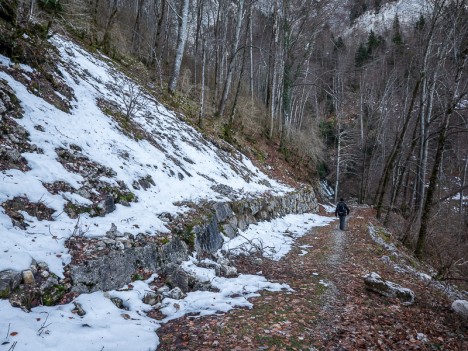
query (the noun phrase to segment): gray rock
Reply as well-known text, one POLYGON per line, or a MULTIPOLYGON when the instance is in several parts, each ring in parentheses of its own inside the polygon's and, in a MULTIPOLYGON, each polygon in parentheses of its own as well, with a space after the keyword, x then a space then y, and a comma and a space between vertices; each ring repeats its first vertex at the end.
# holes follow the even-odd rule
POLYGON ((257 265, 261 265, 263 262, 262 258, 258 257, 257 257, 253 259, 253 263, 257 265))
POLYGON ((161 267, 164 266, 168 263, 180 263, 188 259, 188 248, 186 243, 182 241, 179 237, 174 237, 170 242, 162 246, 159 252, 160 258, 161 267))
POLYGON ((178 300, 185 298, 187 295, 179 288, 177 287, 169 291, 168 296, 170 298, 178 300))
POLYGON ((82 293, 93 292, 99 290, 107 291, 119 288, 124 285, 130 283, 132 274, 141 266, 155 271, 158 267, 159 256, 157 246, 153 244, 140 247, 129 248, 123 251, 111 250, 108 255, 91 260, 88 260, 79 264, 70 264, 70 272, 73 283, 72 292, 82 293))
POLYGON ((4 158, 14 163, 16 163, 20 162, 22 157, 20 152, 18 150, 12 149, 4 149, 4 148, 0 150, 0 155, 4 154, 3 155, 4 158))
POLYGON ((7 296, 20 285, 22 277, 22 276, 21 272, 19 272, 11 270, 7 270, 5 271, 1 271, 0 274, 0 296, 7 296))
POLYGON ((455 312, 461 316, 468 322, 468 301, 464 300, 455 300, 452 304, 452 306, 451 306, 454 311, 455 312))
POLYGON ((166 285, 163 286, 158 289, 157 288, 158 293, 165 295, 167 295, 167 294, 170 290, 170 288, 166 285))
POLYGON ((166 275, 166 283, 172 288, 178 288, 184 292, 189 292, 189 274, 184 270, 176 263, 171 263, 166 266, 164 270, 164 274, 166 275))
MULTIPOLYGON (((82 293, 93 292, 99 290, 107 291, 120 288, 122 286, 131 282, 131 276, 138 268, 145 268, 154 271, 160 270, 169 263, 180 263, 188 258, 188 252, 186 244, 176 237, 167 244, 162 247, 152 243, 142 246, 129 247, 117 250, 113 250, 105 256, 70 265, 70 272, 73 283, 72 292, 82 293)), ((122 245, 122 242, 113 241, 122 245)))
POLYGON ((111 297, 110 299, 113 304, 118 308, 121 309, 125 309, 125 307, 122 299, 118 297, 111 297))
POLYGON ((218 222, 223 222, 232 217, 234 213, 228 203, 219 202, 214 204, 214 208, 217 218, 218 222))
POLYGON ((89 199, 93 198, 92 197, 91 193, 85 189, 81 188, 77 190, 76 193, 84 198, 89 199))
POLYGON ((49 270, 49 268, 47 264, 48 263, 43 262, 39 262, 37 265, 39 269, 44 270, 49 270))
POLYGON ((235 267, 226 265, 221 265, 220 268, 220 275, 226 277, 230 278, 233 277, 237 277, 238 275, 237 270, 235 267))
POLYGON ((101 216, 105 216, 105 215, 113 212, 116 208, 113 197, 110 195, 106 195, 105 199, 101 201, 98 205, 98 209, 99 207, 101 211, 101 216))
POLYGON ((106 236, 111 238, 115 238, 116 236, 117 231, 118 233, 117 226, 113 223, 112 222, 111 227, 106 233, 106 236))
POLYGON ((162 301, 162 296, 161 294, 157 294, 152 292, 147 292, 149 293, 146 293, 143 299, 143 303, 153 306, 162 301))
POLYGON ((395 297, 401 300, 405 304, 409 305, 414 303, 415 295, 413 291, 407 288, 402 287, 399 285, 389 281, 386 281, 380 277, 377 273, 373 272, 364 276, 364 282, 367 289, 378 293, 384 296, 389 297, 395 297))
POLYGON ((222 227, 223 232, 227 237, 231 239, 237 236, 238 234, 238 230, 230 224, 223 224, 222 227))
POLYGON ((219 231, 218 226, 218 222, 216 216, 212 216, 211 220, 207 223, 201 226, 194 227, 193 231, 194 231, 196 235, 195 246, 195 250, 199 253, 213 253, 222 247, 224 241, 219 231))
POLYGON ((120 241, 116 241, 114 245, 114 248, 117 250, 123 250, 125 249, 125 245, 121 242, 120 241))
POLYGON ((82 307, 80 303, 76 302, 73 302, 74 306, 75 304, 75 309, 72 311, 75 311, 79 316, 83 316, 87 314, 86 313, 82 307))
POLYGON ((40 275, 42 276, 40 277, 47 278, 51 275, 50 274, 48 271, 42 271, 40 275))

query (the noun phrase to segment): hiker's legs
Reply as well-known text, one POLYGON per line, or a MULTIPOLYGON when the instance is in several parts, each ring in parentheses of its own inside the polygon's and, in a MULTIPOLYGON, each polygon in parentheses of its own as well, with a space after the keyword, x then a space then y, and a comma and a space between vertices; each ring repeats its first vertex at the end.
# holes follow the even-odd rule
POLYGON ((339 216, 340 220, 340 230, 345 230, 345 221, 346 217, 344 214, 343 216, 339 216))

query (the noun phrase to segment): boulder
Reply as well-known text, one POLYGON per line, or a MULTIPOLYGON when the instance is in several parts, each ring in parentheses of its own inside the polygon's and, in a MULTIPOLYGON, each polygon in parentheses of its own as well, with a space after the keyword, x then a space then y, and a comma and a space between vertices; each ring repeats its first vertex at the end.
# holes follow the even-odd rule
POLYGON ((179 300, 184 298, 187 296, 180 288, 176 287, 168 292, 168 297, 172 299, 179 300))
POLYGON ((105 215, 113 212, 116 208, 113 197, 110 195, 106 195, 104 199, 98 205, 98 207, 101 211, 101 216, 105 216, 105 215))
POLYGON ((189 285, 190 277, 188 273, 184 270, 176 263, 171 263, 166 266, 164 270, 164 274, 166 275, 166 281, 168 285, 172 288, 179 288, 181 291, 186 292, 190 291, 189 285))
POLYGON ((232 217, 234 213, 228 203, 219 202, 214 204, 214 208, 217 218, 218 222, 223 222, 232 217))
POLYGON ((162 296, 163 295, 152 292, 148 292, 144 295, 143 299, 143 303, 153 306, 162 301, 162 296))
POLYGON ((194 227, 193 231, 196 236, 195 243, 195 250, 199 253, 213 253, 222 247, 224 241, 219 231, 218 221, 216 216, 212 216, 210 221, 203 225, 194 227))
POLYGON ((388 297, 395 297, 401 300, 405 304, 410 305, 414 303, 415 293, 411 290, 389 281, 386 281, 382 278, 377 273, 373 272, 364 276, 364 282, 367 289, 378 293, 381 295, 388 297))
POLYGON ((11 270, 7 270, 5 271, 1 271, 0 274, 0 298, 6 297, 15 289, 20 285, 22 277, 22 273, 20 272, 15 271, 11 270))
POLYGON ((468 301, 464 300, 455 300, 452 304, 452 306, 451 306, 454 311, 455 312, 464 318, 468 323, 468 301))

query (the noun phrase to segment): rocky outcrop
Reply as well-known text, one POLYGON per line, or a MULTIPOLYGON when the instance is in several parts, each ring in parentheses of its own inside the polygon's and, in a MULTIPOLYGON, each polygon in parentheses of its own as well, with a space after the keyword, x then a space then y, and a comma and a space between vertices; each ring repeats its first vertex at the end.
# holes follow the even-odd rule
MULTIPOLYGON (((103 255, 70 265, 70 272, 73 283, 72 291, 77 293, 116 289, 130 282, 133 274, 139 269, 147 269, 153 271, 161 272, 167 276, 173 287, 178 287, 184 292, 188 292, 191 286, 197 285, 189 276, 182 274, 181 270, 177 268, 177 264, 188 258, 189 250, 195 249, 198 255, 203 256, 209 255, 221 248, 224 242, 223 236, 234 237, 239 234, 239 230, 245 230, 250 224, 283 216, 287 214, 295 213, 316 212, 318 204, 313 189, 308 188, 281 196, 267 196, 228 203, 214 203, 210 212, 201 218, 194 218, 195 225, 186 227, 181 236, 174 235, 170 242, 164 245, 149 242, 143 245, 137 246, 130 239, 122 240, 128 237, 112 239, 116 241, 123 241, 122 245, 109 244, 109 235, 118 237, 118 230, 114 225, 106 236, 96 247, 103 249, 107 245, 108 251, 103 250, 103 255)), ((225 267, 219 271, 224 277, 237 274, 225 267)))
POLYGON ((4 271, 0 272, 0 297, 5 297, 9 296, 11 292, 17 288, 20 284, 22 279, 22 273, 20 272, 9 270, 4 271))
POLYGON ((261 221, 265 221, 281 217, 288 214, 298 214, 310 212, 316 212, 318 208, 317 198, 314 192, 311 188, 307 188, 281 196, 268 196, 251 199, 242 200, 229 203, 215 203, 213 206, 213 212, 209 220, 204 223, 193 228, 192 233, 195 237, 195 249, 199 255, 213 253, 222 247, 224 241, 222 235, 232 238, 239 234, 239 230, 243 231, 250 225, 261 221))
MULTIPOLYGON (((0 272, 0 297, 11 297, 11 293, 21 285, 39 291, 38 296, 43 296, 43 292, 53 296, 48 299, 54 304, 67 290, 76 293, 91 292, 101 290, 106 291, 120 288, 126 284, 130 283, 136 272, 142 269, 161 273, 166 276, 172 288, 179 288, 184 294, 192 289, 209 290, 211 286, 205 286, 183 271, 178 264, 188 259, 189 252, 195 250, 199 256, 209 256, 222 247, 225 237, 233 238, 251 224, 280 217, 289 214, 315 212, 318 207, 316 197, 312 189, 307 188, 281 196, 267 196, 230 202, 220 202, 212 204, 210 211, 199 217, 194 216, 193 220, 197 225, 188 225, 180 235, 174 234, 166 244, 145 236, 134 236, 129 233, 120 233, 114 224, 101 239, 92 239, 90 243, 94 248, 93 255, 73 262, 66 270, 66 281, 60 282, 55 277, 51 278, 47 267, 40 267, 22 272, 6 271, 0 272), (53 294, 49 291, 51 287, 55 289, 53 294), (55 290, 61 293, 55 295, 55 290), (42 288, 37 289, 36 285, 42 288)), ((218 275, 229 277, 237 275, 237 271, 226 262, 221 262, 214 267, 218 275)))
POLYGON ((373 272, 364 276, 364 282, 367 289, 378 293, 381 295, 388 297, 395 297, 401 300, 405 304, 409 305, 414 303, 415 294, 412 290, 403 287, 399 285, 389 281, 387 281, 380 277, 380 275, 374 272, 373 272))
POLYGON ((167 244, 161 246, 155 243, 150 243, 144 246, 124 248, 120 250, 112 250, 106 255, 101 256, 91 260, 86 260, 78 264, 70 264, 70 273, 73 283, 72 292, 80 293, 89 292, 100 290, 106 291, 119 288, 130 282, 136 271, 140 269, 147 269, 153 271, 157 271, 171 263, 179 263, 188 258, 188 252, 187 245, 176 237, 167 244))
POLYGON ((47 264, 43 262, 38 263, 33 261, 28 269, 21 272, 9 270, 0 272, 0 298, 9 298, 11 305, 15 307, 19 307, 25 310, 28 310, 41 304, 46 305, 52 305, 57 304, 71 287, 67 279, 61 279, 54 274, 50 272, 47 264))

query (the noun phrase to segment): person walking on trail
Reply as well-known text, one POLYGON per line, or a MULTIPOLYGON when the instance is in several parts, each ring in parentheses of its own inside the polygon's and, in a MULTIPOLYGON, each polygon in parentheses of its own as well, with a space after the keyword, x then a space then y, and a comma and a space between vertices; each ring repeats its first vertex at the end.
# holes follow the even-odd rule
POLYGON ((337 217, 337 215, 340 219, 340 230, 345 230, 346 216, 350 214, 349 213, 350 211, 343 198, 341 198, 336 207, 335 213, 335 217, 337 217))

